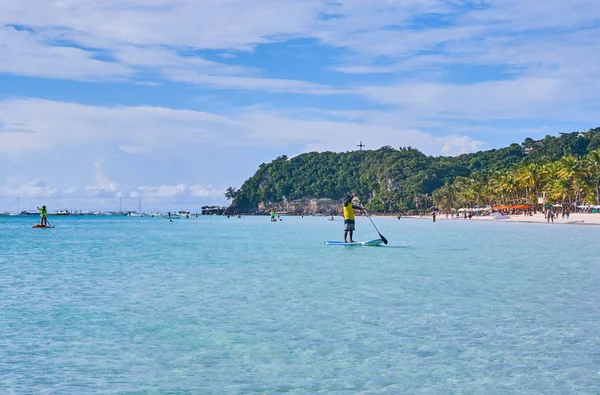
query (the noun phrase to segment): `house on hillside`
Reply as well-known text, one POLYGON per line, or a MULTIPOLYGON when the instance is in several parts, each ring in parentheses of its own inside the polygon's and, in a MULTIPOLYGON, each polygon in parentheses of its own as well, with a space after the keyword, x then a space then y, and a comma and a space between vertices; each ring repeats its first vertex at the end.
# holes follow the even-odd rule
POLYGON ((544 143, 541 141, 536 141, 532 143, 531 146, 524 148, 523 151, 526 154, 528 154, 535 149, 544 147, 544 143))

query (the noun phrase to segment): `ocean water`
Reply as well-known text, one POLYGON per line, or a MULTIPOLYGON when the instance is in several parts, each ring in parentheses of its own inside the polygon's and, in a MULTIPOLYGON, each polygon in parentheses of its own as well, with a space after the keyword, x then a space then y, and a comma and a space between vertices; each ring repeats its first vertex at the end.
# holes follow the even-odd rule
MULTIPOLYGON (((375 224, 390 243, 381 247, 326 247, 323 241, 342 238, 342 220, 330 221, 322 217, 282 217, 283 221, 272 223, 265 217, 179 219, 172 222, 161 218, 89 217, 49 218, 55 229, 30 229, 37 218, 0 218, 0 394, 130 394, 139 393, 218 394, 583 394, 600 393, 600 227, 538 224, 516 224, 461 220, 432 222, 428 220, 374 218, 375 224)), ((369 219, 358 218, 355 240, 366 240, 378 237, 369 219)))

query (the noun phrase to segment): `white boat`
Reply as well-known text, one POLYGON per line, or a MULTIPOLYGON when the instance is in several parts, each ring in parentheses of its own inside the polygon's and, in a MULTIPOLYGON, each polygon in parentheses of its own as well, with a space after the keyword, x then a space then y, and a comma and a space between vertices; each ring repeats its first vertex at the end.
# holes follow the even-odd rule
POLYGON ((163 215, 161 213, 156 211, 152 211, 151 213, 150 211, 150 216, 153 217, 159 217, 163 215))
POLYGON ((143 217, 144 215, 141 209, 141 200, 139 197, 138 202, 138 207, 139 211, 137 212, 133 211, 129 211, 127 215, 133 217, 143 217))

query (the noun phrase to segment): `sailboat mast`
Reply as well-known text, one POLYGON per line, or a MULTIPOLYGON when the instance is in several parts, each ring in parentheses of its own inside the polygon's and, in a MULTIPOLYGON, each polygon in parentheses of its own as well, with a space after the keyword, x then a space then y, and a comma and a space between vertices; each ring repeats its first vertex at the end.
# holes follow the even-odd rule
POLYGON ((141 198, 138 198, 138 207, 140 215, 142 213, 141 208, 141 198))

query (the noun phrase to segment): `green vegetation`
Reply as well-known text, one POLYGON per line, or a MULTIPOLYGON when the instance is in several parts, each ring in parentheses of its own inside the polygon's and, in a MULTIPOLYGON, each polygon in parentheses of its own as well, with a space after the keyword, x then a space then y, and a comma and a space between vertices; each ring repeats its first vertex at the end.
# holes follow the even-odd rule
POLYGON ((390 212, 427 209, 434 204, 441 209, 463 206, 522 203, 536 204, 538 196, 545 192, 551 201, 572 204, 583 202, 597 203, 600 196, 600 127, 584 133, 567 133, 557 137, 547 136, 541 140, 526 139, 521 145, 513 144, 508 147, 452 157, 438 157, 428 156, 411 147, 396 149, 389 146, 370 151, 308 153, 292 158, 282 156, 267 164, 262 163, 254 175, 244 182, 240 189, 228 188, 225 196, 232 201, 229 211, 254 212, 260 203, 281 202, 307 198, 329 198, 339 200, 348 192, 357 192, 368 209, 377 212, 390 212))

